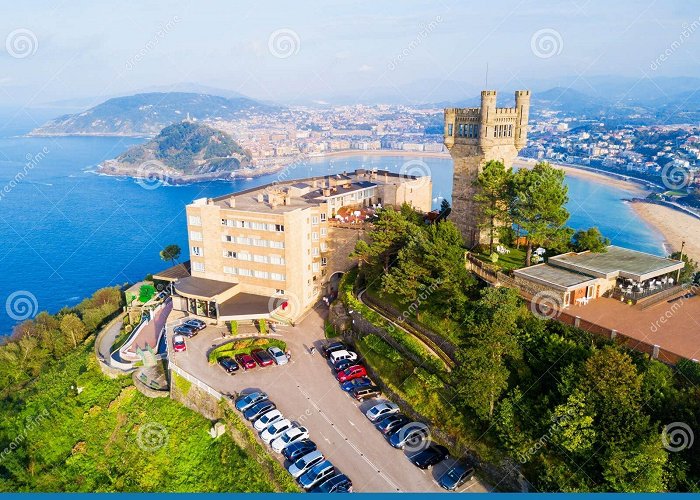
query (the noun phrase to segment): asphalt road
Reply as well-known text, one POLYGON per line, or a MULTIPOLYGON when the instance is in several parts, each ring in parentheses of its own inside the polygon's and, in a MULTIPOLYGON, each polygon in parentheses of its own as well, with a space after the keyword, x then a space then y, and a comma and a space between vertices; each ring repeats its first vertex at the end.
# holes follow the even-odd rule
MULTIPOLYGON (((404 455, 406 452, 392 448, 364 415, 364 411, 383 399, 373 399, 360 404, 341 390, 327 361, 317 352, 313 355, 309 354, 308 346, 315 345, 318 350, 324 341, 323 312, 313 310, 298 326, 277 328, 277 334, 287 342, 292 358, 290 364, 256 369, 229 375, 216 365, 208 365, 207 354, 212 348, 224 342, 222 329, 210 326, 194 338, 187 341, 187 351, 174 354, 176 364, 225 395, 263 389, 286 417, 308 428, 310 437, 329 460, 353 481, 353 490, 360 492, 445 492, 435 481, 447 468, 452 459, 439 464, 431 470, 424 471, 411 464, 404 455)), ((463 485, 458 491, 485 492, 489 490, 475 478, 463 485)))

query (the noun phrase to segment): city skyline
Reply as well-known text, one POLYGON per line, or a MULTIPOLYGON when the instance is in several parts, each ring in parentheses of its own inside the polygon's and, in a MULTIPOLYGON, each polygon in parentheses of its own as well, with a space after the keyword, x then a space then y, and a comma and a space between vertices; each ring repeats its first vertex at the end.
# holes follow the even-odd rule
POLYGON ((36 6, 17 6, 0 21, 0 100, 0 106, 34 107, 64 101, 77 106, 76 99, 96 104, 105 98, 151 89, 176 88, 188 82, 235 91, 260 100, 294 103, 357 101, 438 102, 450 96, 458 98, 474 97, 484 87, 504 89, 529 88, 537 90, 558 86, 594 91, 612 75, 631 93, 653 80, 679 77, 700 77, 693 51, 698 51, 700 21, 696 12, 680 2, 658 5, 652 2, 632 9, 629 3, 571 2, 557 3, 509 2, 497 9, 484 5, 464 5, 454 2, 413 2, 398 9, 392 3, 335 3, 332 9, 321 10, 306 2, 292 9, 281 3, 263 11, 252 5, 229 6, 215 2, 200 5, 181 3, 143 6, 132 3, 117 11, 98 5, 68 5, 40 16, 32 15, 36 6))

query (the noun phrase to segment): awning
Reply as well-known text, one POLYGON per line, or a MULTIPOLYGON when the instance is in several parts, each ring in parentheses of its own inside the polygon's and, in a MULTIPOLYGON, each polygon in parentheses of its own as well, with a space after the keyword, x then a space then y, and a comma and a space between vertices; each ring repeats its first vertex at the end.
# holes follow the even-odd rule
POLYGON ((153 280, 168 281, 172 282, 191 276, 191 265, 189 260, 187 261, 173 266, 153 275, 153 280))
POLYGON ((214 280, 189 276, 177 281, 174 285, 175 290, 177 294, 185 297, 202 299, 207 300, 214 300, 221 294, 226 292, 237 286, 237 283, 225 282, 214 280))

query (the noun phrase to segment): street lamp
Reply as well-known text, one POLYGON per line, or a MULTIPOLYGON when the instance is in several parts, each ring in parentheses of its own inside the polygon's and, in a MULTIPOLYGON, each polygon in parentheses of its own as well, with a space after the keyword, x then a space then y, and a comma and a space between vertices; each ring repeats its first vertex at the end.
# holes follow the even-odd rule
MULTIPOLYGON (((683 261, 683 252, 685 244, 685 241, 682 241, 682 243, 680 253, 680 259, 682 263, 683 261)), ((681 268, 682 270, 684 266, 685 268, 685 263, 683 267, 678 269, 677 274, 676 282, 679 284, 680 284, 680 278, 681 268)))

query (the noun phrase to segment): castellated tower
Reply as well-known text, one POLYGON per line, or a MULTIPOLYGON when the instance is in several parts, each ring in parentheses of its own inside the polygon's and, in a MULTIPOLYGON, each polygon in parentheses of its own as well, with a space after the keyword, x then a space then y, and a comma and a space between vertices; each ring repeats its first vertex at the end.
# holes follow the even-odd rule
POLYGON ((444 113, 444 143, 452 156, 454 168, 451 220, 459 227, 468 247, 471 248, 479 244, 488 244, 488 235, 479 229, 478 205, 473 200, 478 188, 476 184, 478 175, 486 162, 493 160, 502 161, 508 168, 512 165, 519 151, 526 145, 530 100, 530 92, 526 90, 515 91, 515 108, 496 108, 497 93, 493 90, 481 91, 481 108, 445 108, 444 113))

